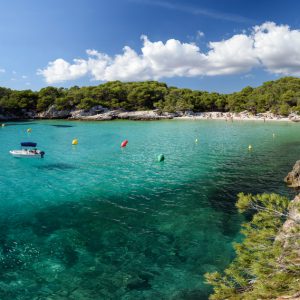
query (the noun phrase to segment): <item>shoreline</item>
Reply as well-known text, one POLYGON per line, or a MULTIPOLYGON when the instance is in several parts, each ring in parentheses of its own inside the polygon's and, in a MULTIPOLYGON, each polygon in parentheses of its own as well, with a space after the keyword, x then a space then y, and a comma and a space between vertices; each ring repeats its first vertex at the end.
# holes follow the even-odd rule
POLYGON ((201 117, 195 116, 197 117, 186 116, 182 116, 184 117, 175 117, 174 120, 204 120, 223 121, 231 122, 236 121, 251 121, 270 122, 290 122, 297 123, 297 121, 294 121, 288 118, 289 117, 275 118, 268 118, 264 119, 257 117, 251 117, 247 118, 239 117, 228 118, 220 117, 215 117, 207 118, 201 117))
POLYGON ((24 116, 8 115, 0 115, 0 122, 35 120, 67 120, 90 121, 100 121, 123 120, 145 121, 166 120, 170 119, 177 120, 221 120, 230 122, 237 121, 255 121, 268 122, 272 121, 287 122, 300 122, 300 118, 297 114, 293 113, 288 116, 277 115, 270 112, 261 113, 254 115, 248 111, 238 112, 203 112, 195 113, 190 111, 173 113, 165 112, 160 112, 156 110, 139 111, 110 110, 100 107, 94 107, 89 110, 57 111, 52 107, 47 110, 49 111, 37 113, 32 111, 30 112, 24 112, 24 116))

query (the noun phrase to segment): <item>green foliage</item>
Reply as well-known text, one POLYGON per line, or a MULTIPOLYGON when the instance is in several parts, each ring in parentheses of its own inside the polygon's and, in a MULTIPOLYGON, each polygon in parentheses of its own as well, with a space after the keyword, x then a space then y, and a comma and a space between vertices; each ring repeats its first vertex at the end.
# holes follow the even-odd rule
POLYGON ((48 109, 48 107, 52 105, 55 101, 57 97, 59 97, 60 94, 57 88, 51 87, 48 87, 41 89, 38 94, 38 99, 36 109, 39 111, 43 111, 48 109))
POLYGON ((300 278, 300 265, 296 263, 299 258, 299 240, 300 226, 295 226, 293 235, 278 237, 283 224, 289 217, 288 211, 290 202, 287 198, 274 194, 265 194, 253 196, 241 194, 238 195, 237 207, 240 212, 252 211, 254 214, 251 221, 242 225, 243 242, 235 244, 236 257, 223 274, 217 272, 206 274, 207 283, 213 286, 215 292, 209 298, 213 300, 230 299, 271 299, 284 294, 288 294, 292 295, 298 291, 300 278))
POLYGON ((286 103, 282 103, 282 105, 281 103, 278 109, 278 112, 279 114, 284 116, 288 116, 291 111, 291 110, 290 106, 286 103))
POLYGON ((276 81, 272 81, 266 82, 261 86, 256 88, 248 87, 244 88, 242 91, 229 95, 228 98, 227 108, 231 111, 238 111, 247 110, 251 111, 255 113, 265 112, 271 110, 275 113, 278 113, 284 115, 288 115, 292 111, 298 111, 297 107, 300 103, 300 79, 292 77, 285 77, 276 81))
POLYGON ((6 90, 2 87, 0 90, 0 95, 2 96, 0 99, 0 110, 5 112, 20 113, 24 110, 33 110, 36 108, 37 100, 37 94, 31 91, 32 90, 16 91, 6 90))
POLYGON ((164 83, 152 82, 151 81, 143 84, 141 83, 134 83, 128 84, 127 89, 128 92, 127 97, 129 104, 129 108, 134 109, 141 110, 154 109, 155 107, 154 103, 156 103, 163 99, 167 93, 167 87, 164 83))
POLYGON ((54 104, 55 104, 55 108, 58 110, 67 110, 72 108, 72 106, 70 102, 68 101, 66 101, 66 99, 62 97, 58 98, 56 98, 54 104))
POLYGON ((196 112, 209 111, 230 111, 239 112, 245 110, 255 113, 265 112, 269 110, 277 114, 287 115, 291 112, 300 112, 300 78, 286 77, 275 81, 266 82, 261 86, 256 88, 246 87, 239 92, 227 95, 174 87, 169 87, 164 83, 154 81, 136 82, 126 82, 114 81, 105 83, 97 86, 83 87, 74 86, 68 89, 51 87, 46 87, 37 92, 28 90, 24 91, 16 91, 0 87, 0 113, 11 112, 18 114, 22 114, 25 110, 31 110, 44 111, 53 105, 58 109, 89 109, 94 106, 100 105, 110 109, 141 110, 148 110, 157 109, 168 112, 189 111, 191 110, 196 112))

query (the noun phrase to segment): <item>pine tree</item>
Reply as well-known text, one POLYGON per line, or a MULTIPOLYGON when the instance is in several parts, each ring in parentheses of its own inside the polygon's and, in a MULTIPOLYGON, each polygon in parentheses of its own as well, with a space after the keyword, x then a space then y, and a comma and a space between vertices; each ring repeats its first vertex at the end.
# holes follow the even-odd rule
POLYGON ((244 236, 243 242, 235 244, 236 257, 222 275, 218 272, 206 274, 207 283, 213 286, 215 292, 210 296, 210 300, 233 299, 271 299, 284 294, 292 295, 300 290, 300 225, 298 220, 293 219, 291 212, 291 205, 294 205, 293 210, 300 208, 299 202, 290 202, 288 198, 276 194, 248 195, 242 193, 238 195, 237 208, 242 213, 247 211, 254 212, 254 214, 251 221, 242 225, 241 231, 244 236), (283 231, 283 225, 287 220, 293 224, 288 231, 283 231))

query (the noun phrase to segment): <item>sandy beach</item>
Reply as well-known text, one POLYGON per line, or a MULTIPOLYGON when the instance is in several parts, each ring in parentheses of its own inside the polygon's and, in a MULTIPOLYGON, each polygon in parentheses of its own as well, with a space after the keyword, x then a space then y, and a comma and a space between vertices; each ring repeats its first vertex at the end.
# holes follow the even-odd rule
POLYGON ((259 121, 263 122, 272 121, 285 121, 300 122, 300 116, 295 114, 291 114, 288 116, 277 115, 269 112, 257 114, 255 115, 245 111, 244 112, 238 113, 224 112, 226 113, 220 112, 209 112, 197 113, 185 114, 181 116, 174 117, 174 119, 197 120, 223 120, 231 122, 234 121, 259 121))

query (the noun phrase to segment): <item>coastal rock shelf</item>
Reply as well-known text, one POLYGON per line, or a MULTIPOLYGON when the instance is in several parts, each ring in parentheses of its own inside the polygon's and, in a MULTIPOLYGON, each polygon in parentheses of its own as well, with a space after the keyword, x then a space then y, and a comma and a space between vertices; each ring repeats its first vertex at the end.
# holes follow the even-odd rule
POLYGON ((260 113, 255 115, 247 111, 237 113, 233 112, 204 112, 180 111, 172 113, 168 112, 162 112, 158 110, 128 111, 123 110, 125 109, 118 109, 112 110, 98 105, 87 110, 82 109, 68 110, 57 110, 53 104, 47 111, 39 112, 23 110, 22 116, 13 114, 7 115, 0 114, 0 120, 34 119, 69 119, 78 120, 101 121, 105 121, 117 119, 130 120, 151 120, 174 119, 210 120, 222 120, 231 121, 235 120, 239 121, 243 120, 258 121, 287 121, 300 122, 300 116, 294 113, 292 113, 287 117, 281 115, 277 115, 270 112, 260 113))
POLYGON ((153 120, 166 119, 170 119, 174 117, 174 115, 168 113, 166 114, 159 114, 155 111, 132 111, 116 110, 112 110, 102 109, 104 110, 100 113, 92 114, 96 111, 95 110, 91 112, 89 111, 77 111, 71 112, 71 116, 70 119, 87 120, 108 120, 117 119, 138 120, 153 120))
MULTIPOLYGON (((122 109, 110 110, 101 106, 95 106, 88 110, 81 109, 73 110, 61 110, 63 111, 56 110, 53 104, 46 112, 42 112, 38 113, 34 116, 31 115, 31 117, 39 119, 62 119, 85 120, 91 120, 104 121, 116 119, 135 120, 150 120, 171 119, 175 117, 180 115, 179 113, 175 114, 169 113, 160 113, 154 110, 144 111, 126 111, 122 109)), ((12 116, 12 118, 16 118, 16 116, 12 116)))

